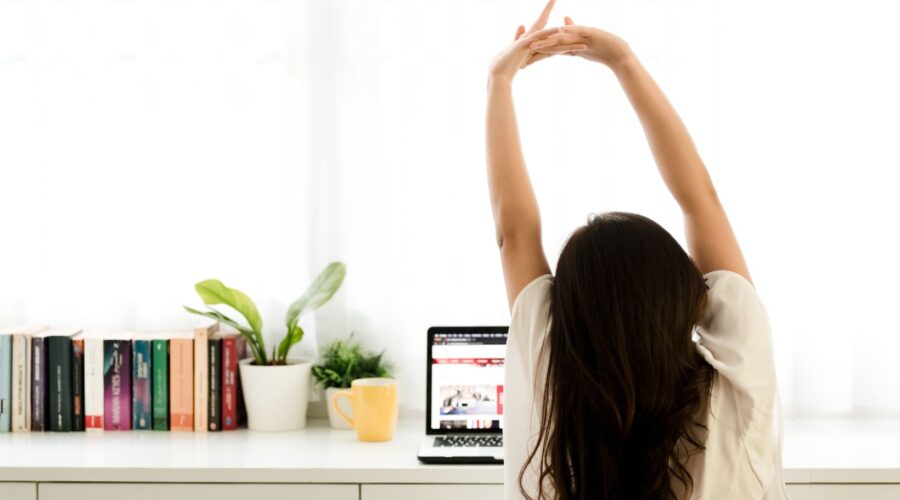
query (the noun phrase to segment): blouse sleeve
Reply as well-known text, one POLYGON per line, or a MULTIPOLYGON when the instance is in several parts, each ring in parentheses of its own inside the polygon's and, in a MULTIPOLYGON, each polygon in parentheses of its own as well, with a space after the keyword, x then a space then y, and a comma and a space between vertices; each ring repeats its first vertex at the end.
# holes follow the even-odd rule
POLYGON ((511 315, 508 344, 508 355, 518 356, 523 370, 522 376, 527 377, 528 387, 533 386, 535 376, 549 321, 550 293, 552 286, 552 276, 548 274, 537 278, 527 285, 519 294, 514 302, 511 315))
POLYGON ((699 337, 698 350, 710 364, 738 390, 747 393, 770 388, 775 384, 774 360, 768 315, 754 287, 741 275, 728 271, 715 271, 705 275, 709 289, 706 314, 698 330, 699 337))

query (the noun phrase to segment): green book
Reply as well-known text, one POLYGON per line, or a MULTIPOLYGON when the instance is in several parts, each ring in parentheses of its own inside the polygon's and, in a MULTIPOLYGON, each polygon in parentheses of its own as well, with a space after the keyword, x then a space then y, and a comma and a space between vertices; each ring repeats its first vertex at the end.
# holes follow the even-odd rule
POLYGON ((152 428, 155 430, 169 430, 169 415, 168 392, 169 387, 168 364, 168 340, 164 339, 154 339, 152 342, 152 359, 151 363, 152 369, 152 428))

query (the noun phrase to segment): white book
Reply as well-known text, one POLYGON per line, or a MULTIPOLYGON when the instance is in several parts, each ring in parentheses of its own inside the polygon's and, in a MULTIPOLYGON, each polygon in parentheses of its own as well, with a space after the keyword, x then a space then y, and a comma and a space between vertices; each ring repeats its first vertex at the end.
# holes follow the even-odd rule
POLYGON ((104 393, 103 352, 104 338, 103 334, 91 333, 84 333, 75 338, 83 339, 84 346, 84 399, 85 431, 102 431, 104 427, 103 419, 104 415, 104 393))
POLYGON ((31 430, 31 344, 30 335, 20 334, 14 334, 12 338, 12 415, 11 428, 12 432, 26 432, 31 430))

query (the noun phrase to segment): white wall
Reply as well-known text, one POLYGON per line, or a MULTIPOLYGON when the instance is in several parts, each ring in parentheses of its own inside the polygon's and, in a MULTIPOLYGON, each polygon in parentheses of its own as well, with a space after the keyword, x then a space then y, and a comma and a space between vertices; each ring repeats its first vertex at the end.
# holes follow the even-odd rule
MULTIPOLYGON (((432 324, 502 324, 508 319, 484 180, 483 119, 485 74, 488 62, 521 23, 529 24, 542 2, 503 0, 406 0, 54 1, 0 2, 0 318, 5 322, 48 322, 98 328, 173 328, 191 323, 178 306, 196 302, 191 284, 215 276, 255 297, 275 335, 286 305, 328 260, 346 260, 350 271, 343 291, 317 317, 317 334, 304 341, 299 354, 353 331, 369 348, 385 348, 397 363, 405 407, 424 407, 424 331, 432 324)), ((783 397, 789 415, 900 415, 900 392, 883 390, 900 384, 893 285, 900 277, 896 231, 898 154, 894 145, 898 99, 896 8, 885 2, 757 2, 633 0, 604 2, 561 0, 557 14, 607 28, 626 37, 664 87, 690 127, 726 204, 772 318, 783 397)), ((565 238, 592 211, 627 210, 645 213, 682 237, 678 214, 655 171, 635 117, 606 69, 562 57, 527 69, 518 79, 516 93, 526 155, 543 209, 547 254, 554 261, 565 238)))

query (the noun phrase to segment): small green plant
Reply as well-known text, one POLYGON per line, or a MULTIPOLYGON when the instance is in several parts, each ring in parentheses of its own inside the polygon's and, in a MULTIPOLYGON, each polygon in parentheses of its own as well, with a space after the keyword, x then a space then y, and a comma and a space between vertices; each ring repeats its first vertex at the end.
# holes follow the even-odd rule
POLYGON ((374 377, 379 378, 391 376, 391 365, 383 359, 383 352, 376 354, 364 352, 360 345, 352 341, 352 337, 346 341, 338 340, 325 347, 322 351, 322 363, 312 367, 311 372, 316 380, 317 384, 324 388, 349 388, 354 379, 374 377))
POLYGON ((284 365, 291 347, 302 340, 305 331, 298 325, 299 319, 305 314, 319 308, 330 300, 340 287, 346 274, 346 266, 339 262, 332 262, 325 268, 307 289, 302 296, 291 304, 286 314, 287 333, 277 346, 272 349, 271 359, 267 354, 262 332, 263 322, 256 306, 249 296, 238 290, 226 287, 221 281, 214 279, 205 280, 197 283, 195 289, 208 309, 204 311, 185 306, 185 310, 191 313, 208 317, 237 329, 246 339, 254 358, 254 365, 284 365), (221 304, 229 306, 243 316, 246 324, 242 324, 230 318, 212 306, 221 304))

